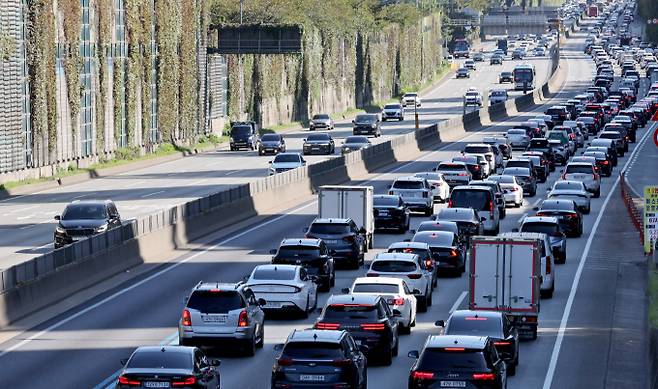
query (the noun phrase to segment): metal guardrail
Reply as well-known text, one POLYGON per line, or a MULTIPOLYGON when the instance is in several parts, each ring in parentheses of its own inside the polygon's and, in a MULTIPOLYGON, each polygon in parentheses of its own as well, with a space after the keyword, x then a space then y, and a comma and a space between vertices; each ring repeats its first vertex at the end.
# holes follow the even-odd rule
POLYGON ((622 171, 619 173, 620 177, 620 192, 632 222, 635 228, 639 233, 640 242, 643 244, 644 240, 644 232, 643 223, 644 221, 643 210, 638 207, 634 199, 642 199, 633 189, 633 188, 626 183, 626 171, 622 171))

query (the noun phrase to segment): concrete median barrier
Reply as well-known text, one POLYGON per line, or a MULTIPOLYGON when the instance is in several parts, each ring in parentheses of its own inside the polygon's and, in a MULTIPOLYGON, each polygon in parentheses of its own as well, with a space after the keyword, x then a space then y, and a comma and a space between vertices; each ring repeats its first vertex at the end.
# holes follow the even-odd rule
POLYGON ((300 168, 256 180, 248 184, 242 184, 130 222, 121 227, 48 253, 0 272, 0 328, 51 305, 111 277, 141 264, 160 265, 174 258, 192 242, 206 235, 257 215, 270 215, 283 201, 290 202, 314 194, 319 186, 361 180, 395 162, 413 160, 423 152, 435 148, 438 143, 456 142, 486 125, 515 116, 546 100, 559 89, 564 77, 553 75, 549 82, 528 94, 503 103, 473 111, 461 116, 401 135, 363 150, 353 152, 300 168))

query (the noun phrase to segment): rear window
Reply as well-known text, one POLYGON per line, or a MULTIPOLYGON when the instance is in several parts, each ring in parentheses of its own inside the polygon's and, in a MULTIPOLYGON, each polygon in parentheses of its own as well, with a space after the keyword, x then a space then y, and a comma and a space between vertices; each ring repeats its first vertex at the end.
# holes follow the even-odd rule
POLYGON ((277 269, 269 268, 263 269, 259 268, 254 271, 252 278, 256 280, 291 280, 295 279, 296 270, 288 268, 275 268, 277 269))
POLYGON ((473 214, 464 210, 455 211, 451 209, 444 208, 440 210, 437 216, 436 220, 460 221, 473 221, 473 214))
POLYGON ((399 293, 399 286, 395 284, 355 284, 352 292, 357 293, 367 293, 390 294, 395 294, 399 293))
POLYGON ((487 146, 466 146, 464 150, 465 153, 474 154, 485 154, 491 152, 491 149, 487 146))
POLYGON ((345 143, 347 144, 364 143, 368 143, 368 139, 367 138, 358 136, 358 137, 351 136, 346 138, 345 143))
POLYGON ((578 173, 593 174, 593 167, 590 165, 567 165, 567 167, 565 173, 567 174, 578 173))
POLYGON ((318 141, 329 140, 329 136, 330 135, 318 133, 320 134, 312 134, 308 135, 307 140, 310 141, 318 141))
POLYGON ((313 223, 311 226, 309 232, 317 234, 346 234, 350 232, 349 225, 345 224, 329 223, 313 223))
POLYGON ((281 246, 278 251, 277 256, 284 257, 316 257, 320 255, 319 247, 299 245, 300 246, 290 245, 281 246))
POLYGON ((432 231, 439 231, 458 232, 458 228, 452 224, 445 224, 448 222, 423 222, 418 226, 416 230, 417 232, 432 231))
POLYGON ((418 370, 429 371, 443 370, 469 372, 474 371, 487 371, 487 364, 482 350, 472 350, 466 349, 462 351, 446 351, 442 348, 426 348, 421 355, 418 364, 418 370))
POLYGON ((345 357, 339 343, 317 342, 313 342, 291 342, 286 345, 282 353, 282 356, 292 359, 299 359, 320 360, 329 359, 327 360, 339 359, 345 357))
POLYGON ((522 129, 512 129, 507 131, 507 134, 514 135, 526 135, 526 131, 522 129))
POLYGON ((506 167, 528 167, 530 164, 530 162, 528 161, 514 160, 510 160, 509 162, 508 160, 506 167))
POLYGON ((205 313, 220 314, 224 314, 236 309, 244 308, 245 305, 241 296, 235 291, 220 292, 206 291, 195 291, 192 294, 188 302, 187 307, 205 313))
POLYGON ((431 246, 436 247, 441 247, 452 246, 454 237, 452 234, 430 233, 426 233, 422 234, 418 234, 414 235, 412 241, 426 243, 431 246))
POLYGON ((551 108, 547 110, 547 114, 550 115, 558 115, 564 113, 565 111, 564 109, 552 108, 551 108))
POLYGON ((450 164, 440 164, 438 168, 438 170, 443 171, 450 171, 461 172, 467 169, 464 165, 450 164))
POLYGON ((386 260, 382 261, 374 261, 370 268, 374 271, 382 272, 401 273, 413 272, 417 270, 417 267, 415 263, 407 261, 386 260))
POLYGON ((491 200, 489 192, 484 190, 453 190, 450 199, 452 206, 466 208, 472 208, 476 210, 489 210, 489 206, 491 200))
POLYGON ((378 320, 378 311, 374 305, 346 304, 331 304, 324 310, 323 320, 338 319, 368 320, 378 320))
POLYGON ((599 135, 600 138, 605 139, 612 139, 614 140, 622 138, 620 133, 603 133, 599 135))
POLYGON ((554 201, 546 200, 542 205, 541 209, 544 210, 567 210, 569 211, 574 210, 574 206, 572 202, 570 201, 554 201))
POLYGON ((557 181, 554 186, 553 188, 557 190, 580 190, 584 188, 583 184, 580 182, 561 181, 557 181))
POLYGON ((300 162, 300 158, 299 155, 295 154, 279 154, 274 158, 274 163, 283 163, 296 162, 300 162))
POLYGON ((467 316, 465 317, 460 317, 451 319, 445 333, 448 335, 473 335, 497 337, 501 337, 502 332, 502 320, 496 318, 492 318, 472 316, 467 316))
POLYGON ((548 140, 543 139, 541 140, 531 140, 530 145, 531 148, 547 148, 549 144, 548 140))
POLYGON ((550 223, 529 222, 522 225, 521 232, 529 232, 549 234, 553 233, 558 232, 558 225, 550 223))
POLYGON ((192 358, 190 354, 181 352, 158 351, 139 351, 133 354, 126 366, 127 368, 134 369, 178 369, 191 370, 193 367, 192 358))
POLYGON ((400 204, 400 200, 398 197, 394 197, 390 196, 392 197, 374 197, 373 202, 374 206, 397 206, 400 204))
POLYGON ((393 184, 392 188, 399 189, 422 189, 424 188, 423 183, 422 181, 412 181, 400 180, 396 180, 393 184))

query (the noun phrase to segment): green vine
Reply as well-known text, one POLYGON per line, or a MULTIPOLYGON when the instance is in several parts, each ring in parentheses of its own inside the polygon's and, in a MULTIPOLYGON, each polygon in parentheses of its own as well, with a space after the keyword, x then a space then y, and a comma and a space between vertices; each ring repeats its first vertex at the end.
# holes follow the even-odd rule
POLYGON ((173 142, 175 138, 178 122, 180 66, 178 47, 182 21, 180 0, 156 1, 156 17, 157 23, 156 35, 158 50, 158 90, 159 106, 165 109, 158 109, 158 121, 163 140, 173 142))
POLYGON ((145 0, 125 0, 126 21, 126 25, 128 41, 128 54, 126 72, 126 85, 125 89, 126 101, 126 130, 128 141, 128 146, 132 146, 135 138, 137 106, 137 84, 138 80, 142 79, 142 60, 140 52, 142 44, 143 27, 140 16, 140 10, 146 6, 145 0))
POLYGON ((190 139, 196 135, 196 126, 198 102, 198 76, 196 39, 198 26, 196 4, 196 0, 181 0, 181 19, 188 22, 183 23, 180 36, 179 53, 180 62, 179 73, 180 71, 179 93, 180 97, 179 102, 179 121, 180 137, 186 139, 190 139))
MULTIPOLYGON (((64 42, 65 51, 64 56, 64 70, 66 77, 67 95, 72 125, 71 131, 72 131, 73 144, 77 145, 78 132, 81 94, 80 73, 82 62, 79 49, 80 45, 80 36, 82 21, 81 8, 79 0, 60 0, 59 4, 63 16, 64 42)), ((77 155, 77 146, 75 148, 77 155)))
POLYGON ((113 108, 114 120, 114 137, 117 147, 121 146, 119 142, 120 141, 124 111, 124 105, 122 104, 124 83, 124 59, 114 58, 113 69, 113 108))
POLYGON ((112 20, 112 4, 111 0, 96 0, 96 13, 98 20, 97 47, 97 66, 99 77, 99 86, 96 90, 96 153, 105 152, 105 131, 106 133, 105 121, 106 105, 108 97, 108 86, 109 78, 107 60, 107 51, 110 49, 112 36, 111 32, 112 20))
POLYGON ((0 28, 0 61, 9 61, 16 51, 16 42, 14 38, 10 34, 3 32, 0 28))
POLYGON ((141 125, 142 127, 142 143, 146 144, 150 143, 149 136, 152 124, 152 108, 151 101, 153 96, 151 87, 153 80, 151 68, 154 54, 151 46, 153 17, 152 16, 152 5, 150 0, 146 0, 140 9, 140 18, 142 31, 140 44, 143 50, 142 61, 141 103, 142 117, 141 125))
POLYGON ((34 166, 43 166, 53 161, 52 154, 56 144, 57 124, 55 64, 55 20, 51 0, 33 0, 29 6, 28 23, 27 60, 29 65, 32 120, 34 166))

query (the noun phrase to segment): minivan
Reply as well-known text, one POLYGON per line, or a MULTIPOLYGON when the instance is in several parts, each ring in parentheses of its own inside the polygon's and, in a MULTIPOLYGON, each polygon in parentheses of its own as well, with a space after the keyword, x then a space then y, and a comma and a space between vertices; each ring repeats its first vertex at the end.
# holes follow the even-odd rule
POLYGON ((484 234, 497 235, 500 227, 500 211, 496 201, 495 194, 492 188, 487 186, 467 185, 453 188, 450 198, 448 208, 471 208, 478 212, 483 226, 484 234))

